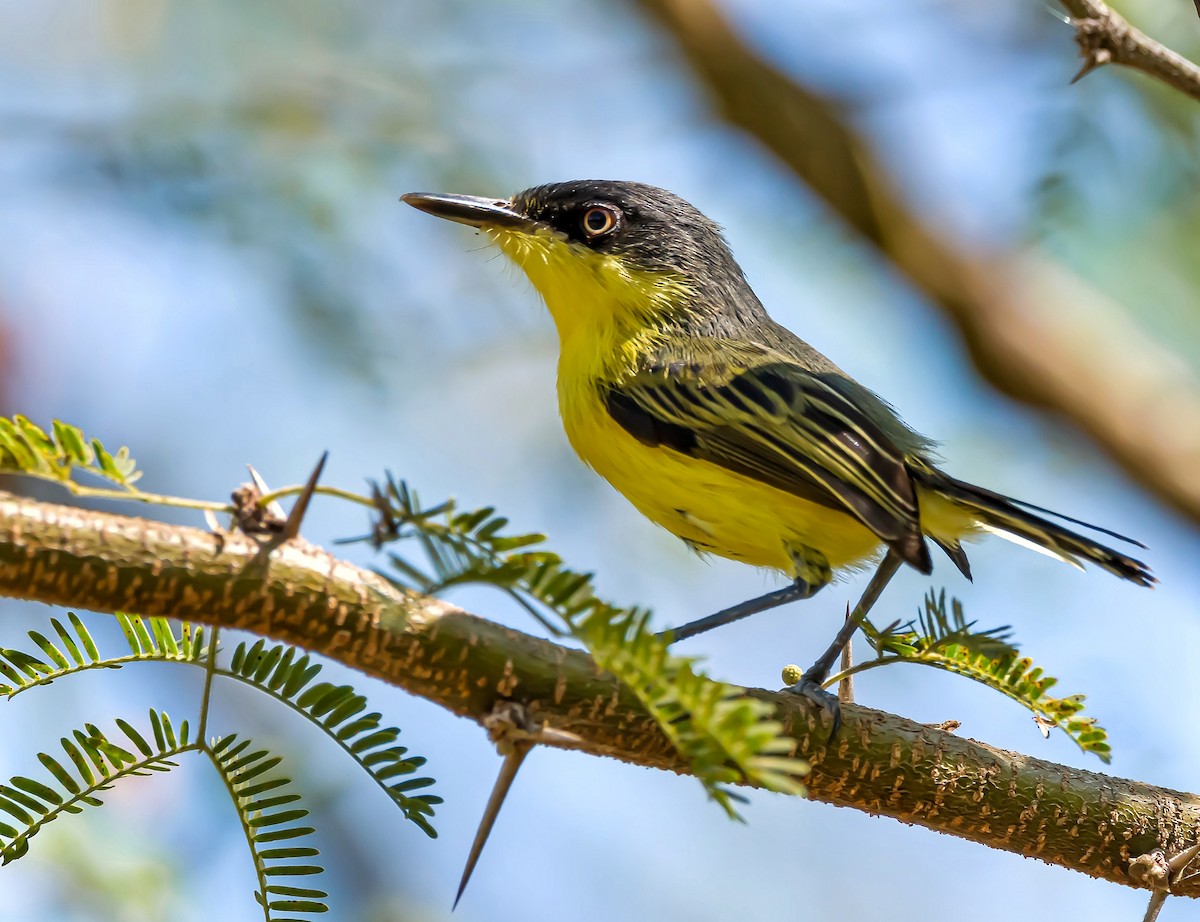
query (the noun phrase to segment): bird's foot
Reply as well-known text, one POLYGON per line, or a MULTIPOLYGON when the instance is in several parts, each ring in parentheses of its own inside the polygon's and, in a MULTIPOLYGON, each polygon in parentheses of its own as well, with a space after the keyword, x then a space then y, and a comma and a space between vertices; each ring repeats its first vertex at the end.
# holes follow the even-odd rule
POLYGON ((832 741, 836 735, 842 723, 841 706, 837 695, 826 690, 822 687, 820 682, 806 674, 797 681, 785 687, 784 692, 801 696, 814 704, 820 712, 828 713, 831 720, 828 741, 832 741))

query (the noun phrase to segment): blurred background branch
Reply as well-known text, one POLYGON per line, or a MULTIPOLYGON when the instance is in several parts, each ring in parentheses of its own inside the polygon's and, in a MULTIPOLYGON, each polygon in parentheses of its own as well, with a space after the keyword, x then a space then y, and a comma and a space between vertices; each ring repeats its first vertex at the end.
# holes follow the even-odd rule
POLYGON ((1158 79, 1192 98, 1200 100, 1200 67, 1136 29, 1114 10, 1099 0, 1060 0, 1071 13, 1084 64, 1075 79, 1079 79, 1095 69, 1111 63, 1131 67, 1158 79))
POLYGON ((888 170, 836 102, 795 82, 745 43, 712 0, 637 0, 674 38, 691 68, 709 90, 723 117, 760 141, 839 216, 867 240, 956 325, 979 372, 1001 392, 1068 420, 1087 434, 1145 487, 1193 521, 1200 522, 1200 378, 1170 351, 1139 330, 1106 295, 1032 251, 984 252, 962 248, 915 212, 894 185, 888 170))

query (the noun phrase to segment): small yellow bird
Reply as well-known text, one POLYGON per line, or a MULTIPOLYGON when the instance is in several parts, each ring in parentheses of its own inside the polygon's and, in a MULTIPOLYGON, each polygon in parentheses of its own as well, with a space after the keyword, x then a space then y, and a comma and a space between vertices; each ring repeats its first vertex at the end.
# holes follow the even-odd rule
MULTIPOLYGON (((792 600, 810 597, 831 581, 836 570, 867 564, 887 549, 859 603, 834 640, 793 689, 828 705, 836 733, 838 706, 819 690, 841 650, 902 562, 928 575, 933 567, 926 538, 938 546, 969 580, 971 572, 961 541, 989 531, 1078 566, 1083 559, 1141 586, 1155 582, 1146 565, 1050 520, 1047 515, 1143 547, 1132 539, 956 479, 935 467, 930 441, 906 426, 892 407, 767 315, 713 221, 671 192, 633 182, 579 181, 538 186, 503 200, 448 194, 409 193, 402 200, 427 213, 478 228, 523 270, 544 299, 559 334, 558 399, 566 434, 578 455, 648 517, 697 550, 783 572, 792 584, 665 633, 674 641, 792 600)), ((501 776, 470 856, 460 895, 518 765, 518 757, 501 776)))
POLYGON ((1142 586, 1155 581, 1144 564, 1045 518, 1044 514, 1143 546, 1122 536, 953 478, 934 466, 930 441, 906 426, 892 407, 770 317, 753 292, 714 222, 671 192, 630 181, 577 181, 537 186, 504 201, 460 195, 409 193, 402 200, 430 214, 479 228, 524 271, 544 299, 559 334, 558 399, 566 434, 577 454, 647 516, 697 550, 779 571, 793 579, 790 586, 669 632, 677 640, 783 602, 809 597, 831 581, 834 571, 867 563, 884 547, 888 579, 902 561, 926 574, 933 569, 926 537, 940 547, 968 579, 972 574, 960 541, 990 531, 1078 566, 1083 559, 1142 586))

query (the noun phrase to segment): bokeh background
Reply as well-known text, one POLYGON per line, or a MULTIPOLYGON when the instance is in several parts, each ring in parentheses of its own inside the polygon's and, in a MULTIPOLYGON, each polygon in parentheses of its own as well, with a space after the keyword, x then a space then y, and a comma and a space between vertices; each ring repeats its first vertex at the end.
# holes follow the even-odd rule
MULTIPOLYGON (((503 195, 552 179, 628 178, 669 186, 721 222, 754 286, 773 314, 897 405, 914 426, 940 439, 956 474, 1142 538, 1162 585, 1151 593, 990 540, 973 550, 974 586, 941 560, 931 580, 906 572, 884 599, 894 617, 911 617, 928 586, 945 586, 982 625, 1012 624, 1025 651, 1076 692, 1112 735, 1114 774, 1196 791, 1200 744, 1189 719, 1200 693, 1192 666, 1200 646, 1200 540, 1193 524, 1125 478, 1097 447, 1062 421, 1013 404, 980 383, 952 326, 754 141, 723 124, 668 37, 633 4, 570 0, 237 3, 142 0, 0 0, 0 412, 68 420, 112 446, 130 445, 151 490, 222 499, 254 463, 273 486, 301 480, 323 448, 333 451, 324 482, 355 488, 389 468, 434 498, 496 504, 521 529, 542 530, 573 567, 593 569, 607 598, 652 606, 663 624, 677 623, 775 585, 768 576, 725 562, 703 562, 644 520, 574 459, 556 420, 554 330, 527 284, 466 229, 433 221, 396 201, 413 190, 503 195)), ((1119 302, 1129 321, 1173 350, 1184 375, 1200 374, 1198 106, 1142 77, 1107 69, 1069 87, 1078 64, 1071 29, 1041 0, 779 3, 727 0, 723 6, 747 41, 799 82, 831 96, 868 140, 913 209, 967 249, 1032 247, 1119 302)), ((745 825, 730 824, 693 781, 577 754, 537 750, 525 765, 456 919, 926 919, 933 910, 998 921, 1019 912, 1126 922, 1144 910, 1144 894, 854 811, 752 792, 745 825)), ((303 723, 238 689, 220 689, 211 727, 239 727, 281 749, 312 799, 338 919, 447 919, 455 883, 499 761, 478 727, 361 677, 357 680, 439 778, 438 840, 429 842, 303 723)), ((218 782, 200 762, 113 790, 108 808, 58 822, 37 837, 28 857, 0 871, 3 919, 52 920, 260 919, 242 835, 218 782)), ((186 716, 201 687, 191 672, 149 666, 69 680, 0 708, 0 776, 37 772, 34 754, 74 727, 159 706, 186 716)), ((925 721, 962 720, 962 734, 1066 764, 1101 769, 1060 734, 1043 741, 1025 710, 962 679, 908 666, 861 677, 859 700, 925 721)), ((784 662, 809 660, 859 586, 850 581, 806 604, 760 616, 689 644, 720 678, 774 687, 784 662)), ((1196 57, 1200 30, 1190 3, 1143 0, 1119 6, 1136 24, 1196 57)), ((364 531, 363 511, 323 499, 306 527, 319 544, 364 531)), ((46 623, 45 608, 1 601, 0 644, 46 623)), ((461 592, 453 600, 528 631, 537 629, 493 594, 461 592)))

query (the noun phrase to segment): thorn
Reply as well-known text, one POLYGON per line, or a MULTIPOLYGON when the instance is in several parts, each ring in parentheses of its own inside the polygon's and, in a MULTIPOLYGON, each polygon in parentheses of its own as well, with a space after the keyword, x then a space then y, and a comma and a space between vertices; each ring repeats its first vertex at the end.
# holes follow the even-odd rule
POLYGON ((1183 874, 1200 853, 1200 844, 1196 844, 1172 856, 1168 860, 1168 866, 1177 881, 1179 875, 1183 874))
POLYGON ((459 903, 514 780, 524 760, 538 740, 561 742, 579 741, 574 734, 542 728, 529 715, 524 705, 510 701, 499 701, 483 722, 489 737, 503 756, 504 760, 474 837, 454 901, 452 911, 459 903))
MULTIPOLYGON (((845 704, 854 704, 854 689, 853 676, 849 675, 842 679, 838 685, 837 695, 840 703, 845 704)), ((852 639, 842 648, 840 667, 841 671, 845 672, 852 668, 853 663, 852 648, 852 639)), ((849 621, 852 614, 848 602, 846 608, 845 620, 849 621)))
POLYGON ((1115 24, 1110 17, 1073 19, 1069 20, 1076 31, 1075 38, 1084 61, 1080 69, 1071 80, 1070 84, 1075 84, 1092 71, 1112 62, 1113 56, 1110 43, 1117 41, 1113 31, 1115 24))
POLYGON ((1151 896, 1146 912, 1143 918, 1143 922, 1156 922, 1161 909, 1165 902, 1168 894, 1163 892, 1155 892, 1151 896))
POLYGON ((577 749, 582 748, 583 738, 568 731, 544 726, 538 731, 537 742, 565 749, 577 749))
POLYGON ((505 799, 525 758, 534 745, 531 741, 518 741, 511 744, 511 749, 505 756, 499 773, 473 840, 456 894, 452 908, 456 909, 489 836, 505 799))
MULTIPOLYGON (((251 465, 247 464, 247 468, 249 472, 254 486, 257 490, 260 497, 270 492, 270 488, 255 468, 251 465)), ((273 517, 283 520, 286 518, 285 512, 276 500, 266 506, 266 511, 273 517)))
POLYGON ((1110 52, 1103 48, 1099 48, 1091 51, 1085 59, 1083 65, 1070 81, 1072 85, 1076 83, 1091 72, 1111 62, 1112 56, 1110 52))
POLYGON ((299 537, 300 527, 324 467, 330 454, 327 449, 322 455, 301 492, 297 497, 290 514, 288 515, 281 532, 281 540, 285 542, 299 537))

